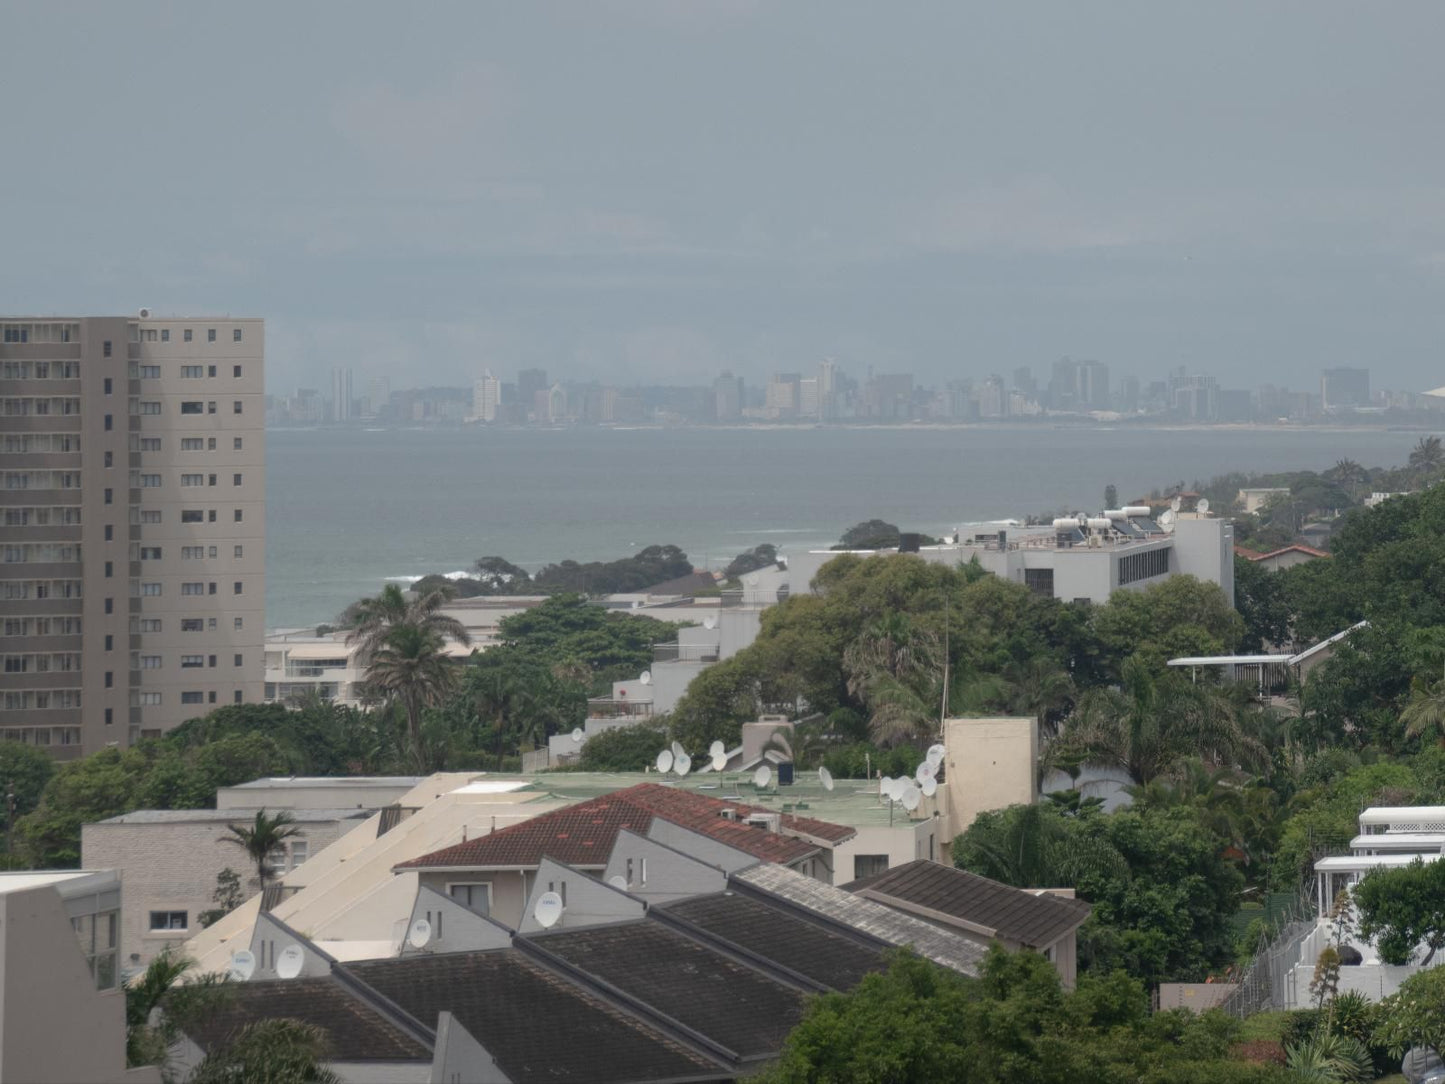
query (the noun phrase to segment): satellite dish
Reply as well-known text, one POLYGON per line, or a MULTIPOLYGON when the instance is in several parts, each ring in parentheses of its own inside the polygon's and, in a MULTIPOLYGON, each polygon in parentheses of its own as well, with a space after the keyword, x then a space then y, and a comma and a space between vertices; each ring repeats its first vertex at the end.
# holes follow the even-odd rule
POLYGON ((1177 513, 1182 509, 1182 498, 1177 495, 1170 500, 1170 510, 1177 513))
POLYGON ((711 765, 713 770, 717 772, 721 772, 725 770, 727 763, 727 758, 725 754, 721 753, 717 753, 711 757, 711 765))
POLYGON ((300 945, 293 943, 286 946, 280 953, 275 966, 277 976, 282 979, 291 979, 300 975, 304 965, 305 959, 304 951, 300 945))
POLYGON ((770 784, 772 775, 771 768, 766 764, 758 767, 754 773, 753 780, 755 787, 759 789, 764 789, 770 784))
POLYGON ((920 784, 926 779, 934 777, 935 771, 934 766, 925 760, 917 766, 914 775, 915 780, 920 784))
POLYGON ((643 671, 639 678, 639 683, 645 686, 652 684, 652 675, 650 671, 643 671))
POLYGON ((1207 498, 1200 498, 1196 504, 1196 511, 1201 514, 1209 513, 1210 508, 1210 503, 1207 498))
POLYGON ((415 949, 422 949, 431 942, 433 935, 433 926, 427 918, 419 918, 411 923, 407 936, 408 943, 415 949))
POLYGON ((675 759, 686 755, 684 747, 678 741, 673 741, 670 747, 675 759))
POLYGON ((579 744, 583 742, 585 735, 585 731, 580 727, 574 729, 571 734, 571 738, 574 743, 579 744))
POLYGON ((256 960, 254 954, 247 950, 241 950, 232 954, 228 971, 231 978, 236 981, 246 981, 250 979, 255 970, 256 960))
POLYGON ((938 784, 935 777, 930 776, 922 781, 920 785, 920 789, 924 797, 933 797, 936 793, 938 788, 938 784))
POLYGON ((607 883, 612 887, 622 891, 627 891, 628 885, 625 877, 619 874, 608 878, 607 883))
POLYGON ((686 776, 691 768, 691 758, 685 753, 674 757, 673 770, 680 776, 686 776))
POLYGON ((714 630, 717 626, 717 618, 710 616, 704 620, 704 627, 708 630, 714 630))
POLYGON ((834 783, 832 775, 826 767, 820 767, 818 770, 818 775, 821 785, 828 791, 834 790, 834 783))
POLYGON ((892 777, 884 776, 879 779, 879 791, 881 796, 892 798, 892 777))
POLYGON ((890 797, 895 801, 902 801, 906 791, 911 785, 909 780, 903 777, 899 777, 891 780, 890 793, 890 797))
POLYGON ((920 803, 922 795, 920 790, 917 786, 911 785, 906 785, 901 796, 901 801, 904 807, 907 811, 911 812, 917 809, 920 803))
POLYGON ((1167 529, 1174 523, 1175 517, 1175 513, 1172 509, 1164 511, 1159 517, 1157 521, 1160 526, 1167 529))
POLYGON ((634 600, 631 604, 631 609, 635 610, 642 608, 642 602, 639 600, 634 600))
POLYGON ((929 763, 933 765, 935 769, 941 764, 946 754, 946 746, 939 743, 930 746, 926 753, 926 757, 929 763))
POLYGON ((714 740, 709 747, 709 756, 715 758, 726 753, 726 748, 724 743, 720 740, 714 740))
POLYGON ((655 763, 656 770, 660 773, 666 773, 673 767, 674 755, 670 750, 664 749, 657 755, 655 763))
POLYGON ((545 929, 553 927, 561 918, 564 908, 562 898, 555 892, 548 891, 542 894, 534 905, 533 916, 540 926, 545 929))

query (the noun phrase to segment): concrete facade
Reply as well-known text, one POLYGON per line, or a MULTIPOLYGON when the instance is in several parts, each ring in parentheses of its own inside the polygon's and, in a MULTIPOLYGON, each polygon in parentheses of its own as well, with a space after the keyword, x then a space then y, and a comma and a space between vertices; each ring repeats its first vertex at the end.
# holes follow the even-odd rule
MULTIPOLYGON (((216 906, 213 897, 219 874, 229 867, 240 876, 243 899, 257 891, 254 866, 241 848, 221 841, 229 824, 244 824, 254 816, 255 809, 141 811, 82 826, 82 865, 114 869, 123 877, 127 905, 121 919, 120 936, 121 967, 127 975, 143 968, 165 947, 178 946, 201 929, 197 915, 216 906)), ((278 875, 296 869, 365 819, 358 811, 344 809, 327 811, 301 810, 293 814, 302 835, 288 842, 273 863, 278 875)))
POLYGON ((1015 804, 1029 804, 1036 800, 1036 766, 1038 762, 1038 731, 1034 718, 950 718, 944 725, 946 784, 939 788, 941 819, 939 844, 945 844, 970 827, 978 813, 1005 808, 1015 804))
POLYGON ((264 619, 264 324, 260 319, 143 317, 0 318, 0 429, 5 455, 0 507, 0 596, 6 604, 0 638, 6 691, 0 702, 0 731, 68 759, 109 745, 125 746, 225 704, 260 700, 264 619))

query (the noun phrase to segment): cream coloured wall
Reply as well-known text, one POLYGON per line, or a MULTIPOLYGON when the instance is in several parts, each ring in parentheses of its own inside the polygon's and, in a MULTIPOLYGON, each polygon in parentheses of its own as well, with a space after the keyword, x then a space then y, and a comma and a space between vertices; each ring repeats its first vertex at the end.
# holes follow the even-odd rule
POLYGON ((940 789, 942 820, 940 846, 967 829, 980 812, 1005 808, 1010 805, 1031 803, 1037 798, 1038 728, 1033 718, 951 718, 944 723, 946 782, 940 789))

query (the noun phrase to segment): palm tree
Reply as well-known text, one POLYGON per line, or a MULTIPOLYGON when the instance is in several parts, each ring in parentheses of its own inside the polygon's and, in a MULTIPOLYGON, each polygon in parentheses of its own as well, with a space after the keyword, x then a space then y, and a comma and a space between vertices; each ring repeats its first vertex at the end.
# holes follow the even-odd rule
POLYGON ((1414 738, 1427 732, 1440 731, 1441 743, 1445 746, 1445 680, 1431 684, 1418 675, 1411 681, 1411 693, 1409 702, 1402 712, 1400 719, 1405 725, 1405 736, 1414 738))
POLYGON ((254 821, 249 826, 233 825, 227 826, 228 835, 220 837, 218 841, 235 845, 244 850, 256 867, 260 892, 264 893, 269 872, 268 863, 271 856, 287 840, 301 835, 302 831, 288 812, 281 811, 273 816, 268 816, 264 808, 257 811, 254 821))
POLYGON ((260 1020, 246 1025, 226 1042, 213 1048, 206 1056, 189 1079, 194 1084, 233 1084, 239 1080, 255 1084, 339 1084, 340 1078, 323 1063, 328 1052, 328 1036, 320 1027, 290 1018, 281 1017, 260 1020))
POLYGON ((1445 460, 1445 453, 1442 449, 1441 439, 1434 435, 1420 438, 1409 456, 1408 463, 1410 469, 1422 473, 1430 473, 1438 470, 1445 460))
POLYGON ((422 712, 425 708, 439 705, 455 685, 456 675, 453 664, 444 653, 441 633, 421 625, 408 622, 393 627, 372 655, 366 672, 368 685, 399 700, 405 712, 413 755, 419 768, 424 771, 429 767, 421 731, 422 712))
POLYGON ((1057 716, 1073 702, 1075 687, 1071 676, 1050 657, 1035 657, 1024 663, 1014 663, 1007 668, 1006 675, 1010 686, 1009 711, 1033 714, 1037 720, 1040 734, 1049 735, 1057 731, 1057 716))
POLYGON ((894 612, 873 621, 844 652, 843 663, 849 693, 859 698, 870 709, 870 730, 875 741, 887 745, 915 738, 924 738, 936 732, 938 715, 943 711, 943 652, 936 636, 915 626, 906 614, 894 612))
POLYGON ((150 1026, 152 1014, 182 977, 193 965, 194 961, 181 955, 171 946, 167 946, 153 958, 143 974, 125 987, 125 1009, 127 1028, 127 1064, 129 1068, 158 1063, 164 1059, 167 1048, 174 1037, 150 1026))
POLYGON ((1021 888, 1047 888, 1072 886, 1085 876, 1124 872, 1126 867, 1120 853, 1100 837, 1067 832, 1065 821, 1049 806, 1038 803, 1016 807, 993 816, 987 824, 977 824, 956 845, 955 853, 957 865, 977 874, 1021 888))
POLYGON ((470 645, 471 637, 461 622, 442 613, 441 608, 455 595, 453 590, 440 588, 415 597, 410 602, 397 584, 389 584, 375 597, 361 600, 357 607, 357 624, 348 636, 348 643, 359 642, 363 659, 370 659, 384 647, 393 629, 405 626, 412 626, 464 645, 470 645))

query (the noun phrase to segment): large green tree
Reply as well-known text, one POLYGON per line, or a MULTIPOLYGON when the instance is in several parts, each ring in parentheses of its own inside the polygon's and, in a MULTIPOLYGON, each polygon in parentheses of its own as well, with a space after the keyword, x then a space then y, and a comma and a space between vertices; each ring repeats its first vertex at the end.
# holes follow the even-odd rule
POLYGON ((435 767, 435 758, 427 747, 422 730, 423 713, 426 709, 440 707, 457 682, 456 666, 444 652, 444 642, 437 631, 420 624, 403 623, 390 628, 385 638, 370 653, 366 673, 367 686, 397 700, 405 713, 412 756, 418 769, 425 772, 435 767))
POLYGON ((1420 966, 1428 967, 1439 949, 1445 945, 1445 863, 1438 861, 1426 863, 1419 859, 1403 868, 1373 870, 1353 889, 1352 897, 1358 911, 1360 935, 1376 942, 1382 962, 1400 966, 1411 962, 1420 944, 1426 949, 1420 966))
POLYGON ((272 872, 271 864, 287 840, 301 836, 303 832, 291 814, 283 810, 271 815, 261 808, 250 823, 227 825, 227 834, 217 840, 237 847, 244 852, 256 868, 259 891, 264 892, 267 881, 272 872))

